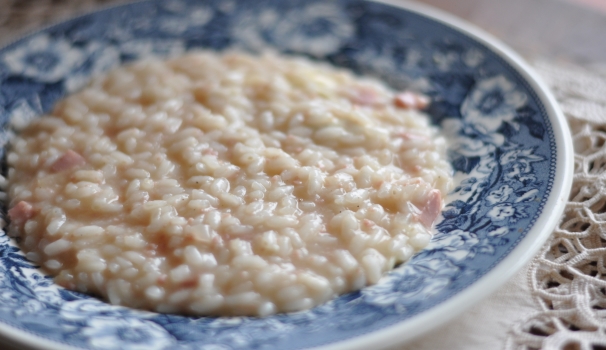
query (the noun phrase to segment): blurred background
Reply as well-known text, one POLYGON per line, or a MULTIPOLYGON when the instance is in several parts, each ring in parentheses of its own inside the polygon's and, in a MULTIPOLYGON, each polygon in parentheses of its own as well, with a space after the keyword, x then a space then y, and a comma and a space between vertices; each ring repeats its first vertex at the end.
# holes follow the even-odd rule
POLYGON ((540 57, 552 59, 571 60, 583 64, 606 63, 606 0, 457 0, 453 1, 443 0, 423 0, 422 2, 432 5, 463 18, 492 33, 529 58, 540 57))
MULTIPOLYGON (((587 64, 606 63, 606 0, 426 0, 416 0, 444 10, 471 22, 498 37, 528 58, 541 57, 556 60, 572 61, 578 64, 587 64)), ((129 2, 131 0, 0 0, 0 47, 8 43, 17 37, 41 27, 77 14, 112 5, 129 2)))

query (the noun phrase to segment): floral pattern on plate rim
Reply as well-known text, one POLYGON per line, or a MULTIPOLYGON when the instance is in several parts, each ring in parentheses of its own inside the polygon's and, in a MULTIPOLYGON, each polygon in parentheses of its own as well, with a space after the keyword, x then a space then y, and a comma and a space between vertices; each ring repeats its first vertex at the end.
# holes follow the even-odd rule
POLYGON ((295 349, 332 343, 393 325, 429 309, 460 292, 493 268, 521 241, 539 215, 550 192, 555 170, 555 143, 549 120, 538 97, 515 70, 483 45, 449 27, 409 11, 377 3, 354 0, 330 1, 282 1, 209 0, 204 2, 173 0, 165 1, 145 1, 93 13, 53 26, 0 50, 0 119, 3 124, 0 141, 4 145, 15 131, 50 108, 58 98, 83 86, 90 76, 127 61, 153 55, 166 57, 196 48, 260 50, 271 48, 290 54, 301 54, 382 78, 396 88, 410 87, 428 94, 434 100, 428 111, 452 142, 449 153, 457 183, 430 246, 407 263, 385 276, 380 283, 346 295, 308 311, 264 318, 197 318, 158 314, 109 305, 94 298, 59 288, 33 266, 6 235, 0 236, 0 321, 41 337, 81 348, 178 349, 200 348, 217 350, 240 349, 295 349))

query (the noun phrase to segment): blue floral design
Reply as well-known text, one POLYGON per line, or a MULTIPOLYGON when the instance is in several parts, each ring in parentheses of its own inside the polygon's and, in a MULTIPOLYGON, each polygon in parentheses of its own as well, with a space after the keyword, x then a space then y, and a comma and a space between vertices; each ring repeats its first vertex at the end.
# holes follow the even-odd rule
POLYGON ((120 51, 126 60, 133 60, 154 57, 173 57, 185 52, 185 45, 182 40, 174 39, 131 39, 120 44, 120 51))
POLYGON ((461 112, 464 121, 477 128, 479 132, 486 135, 496 132, 501 127, 502 123, 512 123, 516 116, 517 109, 523 107, 528 97, 523 92, 516 88, 514 84, 502 75, 479 81, 463 103, 461 112))
POLYGON ((315 2, 306 6, 282 13, 274 9, 269 8, 257 13, 246 13, 235 20, 236 24, 233 30, 233 37, 240 44, 248 48, 258 50, 277 45, 290 51, 321 57, 334 52, 353 36, 355 29, 349 18, 343 14, 342 9, 334 3, 328 3, 315 2))
POLYGON ((150 0, 93 13, 50 28, 0 50, 0 119, 6 127, 0 133, 0 144, 4 144, 11 134, 37 115, 49 110, 60 97, 81 87, 89 77, 126 61, 153 56, 168 57, 195 48, 262 50, 266 48, 311 56, 385 79, 396 88, 413 87, 433 97, 429 111, 450 139, 449 156, 456 173, 455 187, 430 246, 374 285, 338 298, 308 311, 262 318, 216 318, 164 315, 119 307, 60 287, 22 255, 10 237, 0 233, 0 327, 7 325, 25 330, 42 338, 79 348, 180 349, 230 350, 241 349, 297 349, 334 343, 403 322, 462 292, 485 275, 519 244, 544 210, 544 204, 551 192, 556 160, 553 132, 542 102, 515 69, 482 44, 452 28, 412 12, 377 3, 357 0, 295 0, 287 1, 205 0, 150 0))
POLYGON ((90 79, 93 76, 109 69, 119 64, 120 62, 120 53, 118 49, 110 45, 100 42, 94 41, 87 44, 83 51, 86 58, 81 65, 65 78, 64 83, 65 90, 68 92, 73 92, 83 87, 90 79))
POLYGON ((170 0, 161 3, 160 6, 165 12, 159 19, 157 24, 160 31, 172 35, 181 35, 188 30, 205 26, 210 21, 214 15, 214 11, 210 8, 206 6, 197 4, 192 6, 184 1, 174 0, 170 0))
POLYGON ((113 318, 105 319, 95 318, 87 321, 85 327, 81 329, 81 334, 87 338, 92 348, 97 349, 108 349, 113 348, 118 344, 129 344, 128 348, 135 350, 154 350, 166 349, 175 344, 175 342, 163 328, 153 322, 143 321, 136 318, 113 318))
MULTIPOLYGON (((89 318, 88 315, 93 314, 103 319, 113 319, 124 314, 125 310, 118 308, 96 299, 90 299, 86 298, 84 299, 76 299, 69 303, 64 304, 61 306, 60 313, 63 320, 67 322, 87 322, 89 318)), ((150 317, 154 314, 150 313, 150 317)))
POLYGON ((72 46, 68 41, 61 38, 55 40, 45 33, 41 33, 28 39, 27 41, 4 54, 2 60, 10 74, 16 74, 35 79, 42 82, 49 83, 59 81, 69 74, 73 69, 81 64, 84 59, 84 55, 82 51, 72 46))

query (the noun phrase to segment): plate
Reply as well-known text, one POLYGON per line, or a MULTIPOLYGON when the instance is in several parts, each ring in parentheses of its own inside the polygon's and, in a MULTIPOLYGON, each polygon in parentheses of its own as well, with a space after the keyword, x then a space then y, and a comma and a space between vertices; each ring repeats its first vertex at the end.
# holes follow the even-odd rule
POLYGON ((50 109, 59 98, 83 86, 90 77, 116 65, 142 57, 177 55, 187 50, 202 48, 260 51, 268 49, 311 57, 381 78, 394 87, 420 90, 433 98, 428 112, 450 139, 449 157, 456 172, 456 186, 437 226, 437 232, 429 247, 383 278, 379 284, 343 296, 308 311, 261 318, 197 318, 158 314, 110 305, 91 297, 62 289, 24 258, 16 245, 4 233, 0 237, 0 335, 23 346, 63 349, 67 346, 89 349, 298 349, 314 347, 329 349, 365 349, 392 345, 433 330, 496 289, 533 256, 559 220, 571 183, 573 166, 571 141, 566 124, 551 95, 518 56, 494 39, 467 24, 438 11, 414 3, 347 0, 271 0, 253 1, 239 0, 171 1, 144 1, 98 11, 45 29, 0 49, 0 141, 5 144, 20 126, 50 109))

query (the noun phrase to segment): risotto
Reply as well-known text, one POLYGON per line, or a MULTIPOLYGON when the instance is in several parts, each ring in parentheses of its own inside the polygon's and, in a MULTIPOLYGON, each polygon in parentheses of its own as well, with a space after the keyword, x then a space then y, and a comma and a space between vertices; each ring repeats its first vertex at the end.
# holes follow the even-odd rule
POLYGON ((197 315, 263 315, 307 309, 343 293, 376 283, 384 272, 405 261, 430 242, 432 225, 452 184, 451 170, 444 156, 445 142, 418 109, 428 103, 423 97, 410 93, 397 93, 377 81, 358 78, 348 72, 307 60, 267 54, 260 57, 237 53, 222 54, 199 52, 165 61, 148 60, 121 67, 93 80, 88 87, 58 103, 50 115, 37 119, 17 135, 8 154, 11 236, 18 236, 26 257, 44 267, 65 288, 101 296, 111 303, 161 312, 197 315))

